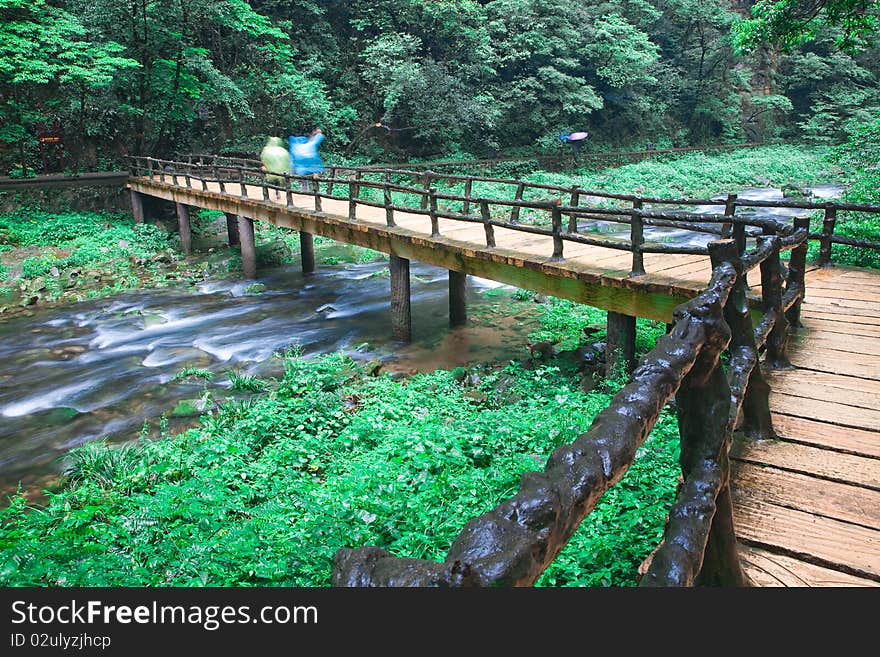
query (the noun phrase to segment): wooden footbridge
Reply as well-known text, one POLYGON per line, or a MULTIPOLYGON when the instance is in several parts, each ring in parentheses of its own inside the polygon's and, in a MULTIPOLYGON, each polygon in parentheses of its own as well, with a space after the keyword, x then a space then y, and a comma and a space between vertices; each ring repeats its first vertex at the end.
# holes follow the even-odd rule
POLYGON ((133 157, 129 181, 135 220, 144 220, 144 194, 176 203, 183 249, 190 251, 189 206, 225 211, 230 243, 240 243, 245 276, 256 277, 254 221, 262 221, 300 231, 303 270, 314 270, 312 236, 317 234, 391 254, 391 329, 400 340, 410 339, 409 260, 414 259, 450 270, 450 323, 464 323, 466 275, 472 274, 608 310, 607 362, 632 364, 636 316, 667 322, 669 331, 640 362, 629 382, 576 442, 556 448, 543 471, 524 474, 519 493, 466 524, 443 563, 400 558, 378 548, 344 549, 336 554, 333 583, 350 586, 448 585, 453 586, 533 585, 605 491, 623 476, 665 405, 675 398, 680 427, 683 474, 662 542, 642 566, 640 585, 880 586, 880 276, 872 272, 829 266, 833 243, 876 249, 880 246, 834 235, 839 212, 880 212, 880 208, 832 203, 752 201, 736 198, 689 200, 657 199, 490 178, 387 169, 331 168, 324 177, 299 178, 289 174, 273 181, 254 161, 199 157, 175 162, 133 157), (708 235, 705 240, 687 246, 663 241, 667 229, 684 229, 708 235), (800 213, 788 221, 755 216, 760 207, 786 207, 800 213), (820 242, 819 262, 806 266, 808 240, 820 242), (625 236, 610 237, 596 229, 623 223, 625 236), (823 212, 814 232, 809 214, 823 212))

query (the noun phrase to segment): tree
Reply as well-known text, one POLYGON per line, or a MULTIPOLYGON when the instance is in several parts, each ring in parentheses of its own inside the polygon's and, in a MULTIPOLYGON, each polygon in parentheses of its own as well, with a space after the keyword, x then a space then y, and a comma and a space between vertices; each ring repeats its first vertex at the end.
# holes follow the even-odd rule
POLYGON ((27 152, 36 143, 34 129, 36 124, 48 122, 60 113, 71 110, 74 120, 72 128, 84 133, 88 132, 88 116, 92 106, 91 99, 111 86, 116 74, 137 67, 137 62, 122 55, 124 47, 113 41, 97 42, 88 38, 83 24, 73 15, 42 0, 0 0, 0 124, 0 143, 17 146, 20 166, 25 167, 28 159, 27 152))
POLYGON ((736 44, 741 51, 752 50, 763 42, 777 43, 789 51, 814 39, 822 32, 836 28, 836 46, 842 50, 852 52, 872 46, 880 30, 880 0, 811 0, 804 2, 797 0, 758 0, 752 8, 752 18, 739 23, 735 30, 736 44))

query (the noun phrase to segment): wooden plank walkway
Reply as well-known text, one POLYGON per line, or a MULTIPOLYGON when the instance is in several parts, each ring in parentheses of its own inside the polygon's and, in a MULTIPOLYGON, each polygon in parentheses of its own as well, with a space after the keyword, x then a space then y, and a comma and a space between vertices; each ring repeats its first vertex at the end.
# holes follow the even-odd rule
POLYGON ((771 407, 779 440, 754 443, 738 442, 734 449, 732 480, 736 525, 746 572, 757 586, 880 586, 880 272, 838 267, 808 271, 802 317, 803 327, 790 341, 789 354, 793 369, 771 373, 771 407))

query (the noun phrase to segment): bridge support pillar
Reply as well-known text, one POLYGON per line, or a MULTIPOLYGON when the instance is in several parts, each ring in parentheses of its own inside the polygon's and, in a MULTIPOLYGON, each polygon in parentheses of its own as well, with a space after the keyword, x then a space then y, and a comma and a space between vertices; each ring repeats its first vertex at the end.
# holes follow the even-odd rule
POLYGON ((315 271, 315 261, 313 239, 313 235, 304 231, 299 231, 300 241, 300 245, 302 269, 303 273, 311 273, 315 271))
POLYGON ((238 216, 232 213, 226 213, 226 217, 228 240, 229 246, 234 246, 240 244, 238 224, 238 216))
POLYGON ((607 315, 606 364, 606 376, 612 376, 618 372, 619 368, 623 367, 627 375, 631 373, 635 366, 635 349, 636 317, 609 311, 607 315))
POLYGON ((391 289, 391 311, 392 335, 395 340, 406 342, 411 341, 411 306, 410 283, 410 260, 391 254, 390 259, 391 289))
POLYGON ((255 245, 254 224, 253 220, 243 216, 238 216, 238 230, 240 239, 242 263, 243 274, 246 279, 256 279, 256 256, 255 245))
POLYGON ((192 251, 192 238, 189 209, 186 204, 176 203, 176 207, 181 244, 184 254, 189 255, 192 251))
POLYGON ((144 222, 144 213, 143 198, 141 193, 134 190, 130 190, 130 196, 132 212, 132 215, 136 224, 144 222))
POLYGON ((456 327, 466 324, 467 320, 466 293, 467 285, 467 275, 453 270, 449 270, 449 318, 451 327, 456 327))

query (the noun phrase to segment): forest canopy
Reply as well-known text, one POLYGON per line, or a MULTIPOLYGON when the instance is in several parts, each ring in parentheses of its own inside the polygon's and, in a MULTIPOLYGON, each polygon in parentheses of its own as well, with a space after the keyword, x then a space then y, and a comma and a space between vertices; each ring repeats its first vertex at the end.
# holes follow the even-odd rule
POLYGON ((548 151, 564 148, 558 135, 574 131, 589 131, 588 148, 667 146, 792 139, 839 144, 880 114, 880 59, 872 45, 877 33, 878 2, 865 0, 796 1, 622 0, 571 2, 567 0, 370 0, 294 0, 133 0, 125 4, 100 0, 0 0, 0 158, 6 172, 37 163, 37 130, 56 121, 62 127, 69 166, 80 168, 117 165, 125 154, 171 155, 182 152, 256 153, 268 135, 287 135, 323 127, 329 153, 388 162, 440 155, 548 151))

